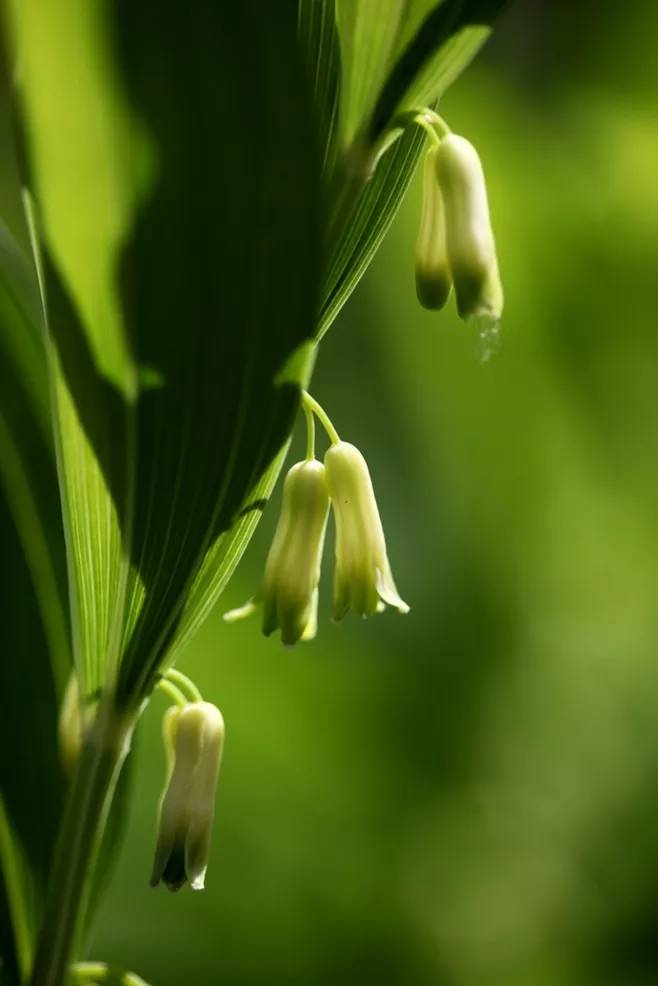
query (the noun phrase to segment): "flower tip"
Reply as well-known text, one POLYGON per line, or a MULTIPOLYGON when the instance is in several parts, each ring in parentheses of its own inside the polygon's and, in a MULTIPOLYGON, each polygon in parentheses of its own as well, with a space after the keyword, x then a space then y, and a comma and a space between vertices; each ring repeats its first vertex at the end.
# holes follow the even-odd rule
POLYGON ((190 881, 190 885, 191 889, 196 891, 200 891, 205 889, 205 875, 206 871, 204 868, 203 872, 190 881))
POLYGON ((335 589, 335 596, 332 615, 331 619, 333 623, 338 624, 343 620, 349 611, 350 605, 349 597, 335 589))
POLYGON ((282 612, 280 622, 280 638, 283 645, 287 647, 293 647, 302 639, 306 624, 300 618, 300 612, 282 612))
POLYGON ((463 272, 456 276, 455 282, 457 286, 457 307, 460 318, 470 324, 474 323, 476 327, 490 330, 498 324, 502 316, 504 301, 503 289, 495 256, 489 266, 482 266, 471 272, 463 272))
POLYGON ((390 595, 385 599, 385 603, 402 615, 407 615, 410 611, 410 606, 396 594, 395 596, 390 595))
POLYGON ((435 271, 428 271, 417 265, 415 275, 416 293, 419 304, 425 309, 431 311, 439 311, 444 308, 451 294, 452 286, 450 280, 440 280, 435 271))
POLYGON ((405 615, 410 612, 410 607, 400 596, 390 571, 383 571, 378 569, 376 575, 376 585, 378 593, 382 602, 394 609, 400 614, 405 615))
POLYGON ((223 620, 228 623, 232 623, 248 617, 254 613, 257 607, 257 600, 252 599, 243 605, 243 606, 232 609, 223 614, 223 620))

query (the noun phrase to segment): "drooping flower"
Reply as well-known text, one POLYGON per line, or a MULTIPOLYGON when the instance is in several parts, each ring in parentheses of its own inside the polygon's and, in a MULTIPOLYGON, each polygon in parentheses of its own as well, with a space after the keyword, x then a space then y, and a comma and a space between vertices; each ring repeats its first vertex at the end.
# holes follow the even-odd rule
POLYGON ((172 891, 178 890, 188 880, 193 889, 203 889, 208 860, 216 790, 224 739, 224 720, 218 709, 209 702, 192 702, 183 707, 173 706, 164 716, 163 731, 168 763, 168 781, 161 799, 158 833, 151 883, 155 887, 161 881, 172 891))
POLYGON ((341 620, 350 608, 364 617, 381 611, 386 603, 403 614, 409 611, 408 605, 401 599, 394 582, 387 556, 385 538, 366 461, 357 448, 349 443, 340 441, 330 447, 325 456, 326 477, 336 524, 336 562, 334 586, 334 620, 341 620))
POLYGON ((441 140, 436 153, 436 172, 445 209, 446 239, 449 264, 455 290, 459 315, 464 319, 478 318, 493 322, 500 320, 503 304, 503 295, 489 210, 485 178, 478 153, 471 143, 461 136, 450 134, 441 140))
POLYGON ((281 512, 271 547, 266 562, 263 582, 257 594, 244 606, 225 614, 224 619, 230 622, 251 615, 259 605, 263 604, 263 633, 267 636, 277 629, 281 629, 281 641, 287 645, 314 638, 317 627, 317 611, 320 564, 327 522, 329 499, 325 477, 325 467, 314 458, 294 464, 287 474, 283 488, 281 512))
POLYGON ((431 310, 439 310, 444 307, 451 291, 451 277, 447 252, 445 220, 445 211, 436 171, 437 147, 430 147, 425 157, 423 173, 423 194, 420 226, 416 244, 415 269, 416 293, 421 306, 431 310))

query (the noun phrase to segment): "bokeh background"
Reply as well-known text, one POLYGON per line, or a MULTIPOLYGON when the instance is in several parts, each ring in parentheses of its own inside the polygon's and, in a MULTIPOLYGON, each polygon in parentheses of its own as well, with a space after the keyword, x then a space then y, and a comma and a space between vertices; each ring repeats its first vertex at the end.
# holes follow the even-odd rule
POLYGON ((225 626, 220 611, 238 605, 255 590, 277 513, 275 497, 225 598, 179 664, 223 710, 228 732, 206 893, 148 889, 158 799, 165 774, 159 729, 164 700, 155 697, 138 734, 133 797, 124 847, 98 916, 93 955, 134 969, 156 986, 271 986, 376 983, 380 986, 645 986, 658 982, 658 78, 656 0, 617 3, 517 2, 501 19, 490 45, 447 96, 441 109, 453 127, 476 143, 485 165, 506 293, 505 319, 495 354, 450 312, 422 312, 413 295, 413 251, 421 195, 417 182, 371 269, 323 345, 313 387, 343 436, 365 451, 373 473, 396 579, 412 613, 330 624, 331 552, 324 570, 319 638, 289 651, 260 635, 258 621, 225 626))

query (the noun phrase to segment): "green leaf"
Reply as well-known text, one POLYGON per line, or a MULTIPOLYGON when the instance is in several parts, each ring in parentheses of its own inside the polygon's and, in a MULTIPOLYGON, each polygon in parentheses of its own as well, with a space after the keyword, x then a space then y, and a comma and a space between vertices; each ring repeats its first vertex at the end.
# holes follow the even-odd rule
POLYGON ((31 964, 33 932, 28 911, 26 889, 29 885, 31 879, 29 871, 21 857, 20 849, 8 820, 2 799, 0 796, 0 982, 5 986, 18 986, 20 979, 28 973, 31 964))
POLYGON ((425 138, 417 127, 400 139, 382 159, 372 179, 363 185, 357 193, 354 205, 342 227, 328 265, 323 286, 322 305, 317 338, 323 337, 365 272, 395 216, 413 174, 425 138))
POLYGON ((338 0, 337 11, 344 71, 341 98, 341 129, 344 146, 348 146, 364 131, 372 141, 378 138, 397 112, 408 107, 433 103, 467 64, 489 34, 491 23, 506 0, 338 0))
POLYGON ((56 393, 59 466, 73 595, 76 659, 86 693, 93 692, 115 668, 120 692, 134 700, 147 693, 176 639, 183 612, 189 626, 204 604, 207 585, 222 585, 237 562, 273 480, 273 468, 288 437, 299 391, 295 384, 274 382, 279 370, 314 329, 320 248, 320 162, 296 39, 297 7, 291 1, 268 8, 254 1, 233 6, 195 0, 178 9, 153 2, 88 3, 84 0, 27 0, 16 26, 23 64, 21 102, 47 301, 50 369, 56 393), (205 558, 203 586, 197 577, 205 558))
POLYGON ((402 28, 407 0, 337 0, 337 15, 343 67, 341 94, 341 129, 343 144, 348 146, 358 133, 363 122, 373 110, 381 89, 386 79, 398 36, 402 28))
POLYGON ((3 630, 3 651, 0 663, 0 691, 3 696, 3 713, 0 719, 0 743, 3 753, 0 763, 0 801, 2 805, 0 863, 20 962, 23 967, 29 959, 38 922, 63 799, 64 783, 57 752, 57 694, 51 668, 47 645, 29 571, 13 520, 4 500, 0 497, 0 541, 3 547, 3 564, 0 570, 0 618, 3 630))
POLYGON ((37 286, 33 272, 6 228, 0 222, 0 479, 20 537, 31 574, 51 657, 58 691, 62 691, 70 668, 68 609, 64 549, 52 440, 47 370, 43 341, 43 325, 37 286))
POLYGON ((305 67, 307 84, 313 101, 313 111, 318 130, 318 139, 322 157, 323 171, 329 174, 334 162, 338 127, 340 75, 340 53, 334 0, 299 0, 298 17, 298 35, 305 67))
POLYGON ((408 27, 417 26, 415 33, 406 40, 401 48, 376 105, 369 127, 370 140, 375 140, 390 124, 395 114, 407 109, 434 104, 468 64, 489 36, 492 24, 507 0, 446 0, 432 5, 424 1, 409 5, 409 13, 417 16, 409 18, 408 27), (420 23, 420 16, 423 12, 428 14, 420 23))
POLYGON ((0 573, 0 619, 3 629, 3 654, 0 663, 0 691, 3 696, 3 714, 0 718, 0 747, 6 752, 0 762, 0 857, 5 897, 16 940, 17 957, 23 972, 29 961, 63 798, 64 782, 57 755, 57 719, 59 698, 70 668, 70 655, 64 546, 50 426, 47 370, 43 342, 40 305, 34 274, 6 229, 0 225, 0 542, 3 547, 3 563, 0 573), (37 791, 40 811, 34 811, 37 791))

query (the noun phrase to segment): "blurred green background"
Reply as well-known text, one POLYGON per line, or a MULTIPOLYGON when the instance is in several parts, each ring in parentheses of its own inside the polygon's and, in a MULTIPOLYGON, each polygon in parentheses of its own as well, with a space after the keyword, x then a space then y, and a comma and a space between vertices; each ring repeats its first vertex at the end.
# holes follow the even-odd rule
MULTIPOLYGON (((313 388, 343 435, 365 451, 372 470, 398 585, 412 612, 334 626, 329 622, 332 566, 328 551, 318 640, 289 651, 261 637, 257 620, 226 627, 218 608, 179 664, 223 710, 228 732, 206 893, 152 891, 148 884, 164 765, 159 733, 164 701, 156 696, 139 731, 134 768, 135 793, 118 868, 101 906, 92 955, 136 970, 155 986, 267 986, 376 983, 380 986, 589 986, 642 986, 658 982, 658 408, 658 22, 654 0, 617 3, 519 3, 503 16, 487 49, 448 95, 441 108, 453 128, 475 142, 485 163, 507 305, 500 345, 491 359, 451 310, 438 316, 419 309, 413 292, 413 250, 421 196, 417 182, 373 266, 322 347, 313 388)), ((237 606, 255 590, 279 506, 276 496, 220 608, 237 606)))

